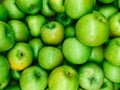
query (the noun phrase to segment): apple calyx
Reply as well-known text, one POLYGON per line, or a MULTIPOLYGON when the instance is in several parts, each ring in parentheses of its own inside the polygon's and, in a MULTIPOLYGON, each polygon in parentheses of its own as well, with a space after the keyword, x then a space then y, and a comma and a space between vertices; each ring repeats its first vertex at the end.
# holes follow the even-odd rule
POLYGON ((47 28, 52 29, 56 27, 55 23, 53 22, 49 23, 46 25, 47 28))

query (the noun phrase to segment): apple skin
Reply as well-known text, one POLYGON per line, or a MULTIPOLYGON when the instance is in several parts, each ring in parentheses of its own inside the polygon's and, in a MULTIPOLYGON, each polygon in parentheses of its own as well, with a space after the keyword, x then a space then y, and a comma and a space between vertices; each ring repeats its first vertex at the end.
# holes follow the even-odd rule
POLYGON ((75 37, 75 27, 73 26, 67 26, 65 29, 65 38, 74 37, 75 37))
POLYGON ((8 18, 11 19, 19 19, 20 20, 24 18, 25 16, 25 14, 21 11, 19 10, 15 3, 16 0, 3 0, 2 3, 6 8, 8 12, 8 18))
POLYGON ((120 73, 120 66, 117 66, 113 65, 107 61, 105 59, 102 65, 102 67, 105 77, 107 78, 111 81, 116 83, 120 83, 120 77, 119 79, 120 73))
POLYGON ((28 40, 29 38, 29 32, 28 28, 22 21, 18 20, 10 20, 9 22, 8 20, 8 24, 12 27, 13 32, 14 30, 15 36, 15 40, 16 42, 21 41, 22 42, 23 40, 23 42, 28 40))
POLYGON ((96 0, 74 0, 76 1, 72 0, 65 0, 64 4, 65 8, 65 10, 68 16, 74 19, 78 19, 84 15, 92 12, 93 11, 96 4, 96 0))
POLYGON ((115 90, 119 90, 120 88, 120 83, 114 83, 115 90))
POLYGON ((33 37, 37 37, 40 36, 42 26, 45 24, 46 24, 46 18, 44 16, 36 14, 37 15, 28 15, 26 18, 26 22, 28 27, 30 31, 30 33, 33 37))
POLYGON ((11 85, 6 87, 4 90, 21 90, 20 86, 17 84, 13 85, 11 85))
POLYGON ((40 67, 38 66, 31 66, 23 70, 23 72, 21 74, 20 82, 20 86, 22 90, 45 90, 46 86, 47 88, 48 75, 46 71, 40 67))
POLYGON ((11 69, 18 70, 22 70, 29 66, 29 64, 30 66, 33 60, 33 51, 32 47, 28 44, 24 42, 19 42, 17 43, 16 43, 14 47, 10 50, 8 51, 7 56, 11 69))
POLYGON ((3 52, 8 50, 12 48, 15 43, 15 34, 11 27, 6 23, 2 21, 0 21, 0 42, 1 40, 0 45, 0 52, 3 52))
POLYGON ((0 4, 0 20, 3 21, 7 21, 8 16, 8 12, 4 5, 1 3, 0 4))
POLYGON ((93 63, 86 63, 82 65, 78 68, 79 82, 80 86, 84 89, 89 90, 97 90, 102 86, 104 79, 104 74, 101 67, 100 68, 97 64, 93 63))
POLYGON ((78 74, 76 70, 69 66, 63 65, 64 66, 60 66, 54 69, 50 74, 48 78, 48 86, 49 90, 78 90, 79 84, 78 74))
POLYGON ((109 4, 114 2, 114 0, 97 0, 100 2, 104 4, 109 4))
POLYGON ((90 46, 97 46, 101 45, 107 41, 109 37, 110 33, 110 30, 108 21, 100 12, 96 11, 93 12, 88 14, 86 15, 85 15, 78 20, 75 26, 75 30, 76 36, 83 44, 90 46))
POLYGON ((64 4, 64 0, 49 0, 48 3, 52 9, 58 13, 62 13, 65 12, 65 8, 63 2, 64 4))
POLYGON ((27 14, 35 14, 39 12, 41 10, 42 6, 42 0, 15 0, 16 6, 23 12, 27 14))
POLYGON ((22 71, 18 70, 11 69, 10 72, 12 78, 17 81, 20 80, 21 72, 22 71))
POLYGON ((41 11, 42 15, 49 17, 53 16, 57 13, 52 9, 51 9, 49 4, 49 0, 42 0, 42 7, 41 11))

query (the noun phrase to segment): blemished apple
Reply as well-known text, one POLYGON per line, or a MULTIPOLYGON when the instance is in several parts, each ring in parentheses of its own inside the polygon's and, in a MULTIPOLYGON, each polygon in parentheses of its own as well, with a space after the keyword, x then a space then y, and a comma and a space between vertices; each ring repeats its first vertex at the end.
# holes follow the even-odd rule
POLYGON ((22 74, 21 72, 20 82, 20 86, 22 90, 45 90, 46 86, 47 88, 48 75, 46 71, 42 68, 38 66, 31 66, 23 70, 22 74))
POLYGON ((49 0, 43 0, 42 2, 42 6, 41 13, 45 16, 50 17, 55 15, 57 13, 52 9, 51 9, 49 4, 49 0))
POLYGON ((11 69, 18 70, 22 70, 29 66, 29 64, 30 66, 33 60, 33 51, 32 47, 28 44, 24 42, 19 42, 17 43, 16 43, 14 47, 10 50, 9 51, 7 54, 7 56, 11 69))
POLYGON ((20 20, 24 18, 25 16, 25 14, 21 11, 20 11, 16 5, 15 1, 17 0, 2 0, 2 4, 4 5, 8 12, 8 18, 11 19, 16 19, 20 20))
POLYGON ((110 34, 110 30, 108 21, 100 12, 96 11, 93 12, 88 14, 87 14, 82 17, 77 21, 75 25, 75 29, 76 37, 84 44, 90 46, 98 46, 104 44, 108 39, 110 34))
POLYGON ((102 65, 102 67, 104 74, 106 77, 107 78, 111 81, 116 83, 120 83, 120 76, 119 78, 120 74, 120 66, 116 66, 110 63, 106 60, 105 59, 102 65))
POLYGON ((104 74, 102 68, 97 65, 98 64, 92 63, 86 63, 82 65, 78 68, 79 82, 80 85, 83 89, 90 90, 88 89, 93 90, 100 90, 98 89, 102 86, 104 79, 104 74))
POLYGON ((41 10, 42 6, 42 0, 15 0, 15 3, 18 8, 23 12, 26 14, 36 14, 41 10))
POLYGON ((46 24, 46 18, 44 16, 37 14, 33 15, 28 15, 26 18, 26 22, 28 27, 30 31, 31 36, 35 37, 39 37, 40 35, 42 26, 46 24))
POLYGON ((58 13, 62 13, 65 12, 64 1, 66 0, 48 0, 48 3, 51 8, 58 13))
POLYGON ((11 27, 6 23, 2 21, 0 21, 0 52, 2 52, 6 51, 10 49, 14 46, 15 42, 15 34, 11 27))
POLYGON ((96 4, 96 0, 65 0, 64 4, 65 8, 65 10, 68 16, 74 19, 78 19, 84 15, 90 13, 94 10, 96 4))
POLYGON ((69 66, 63 65, 64 66, 60 66, 54 69, 50 74, 48 78, 48 86, 49 90, 78 90, 79 84, 78 74, 76 70, 73 68, 69 66))
POLYGON ((8 23, 11 27, 15 34, 15 40, 16 42, 21 41, 22 42, 23 40, 23 42, 28 40, 29 38, 29 31, 27 25, 22 22, 23 21, 17 20, 12 20, 8 21, 8 23))

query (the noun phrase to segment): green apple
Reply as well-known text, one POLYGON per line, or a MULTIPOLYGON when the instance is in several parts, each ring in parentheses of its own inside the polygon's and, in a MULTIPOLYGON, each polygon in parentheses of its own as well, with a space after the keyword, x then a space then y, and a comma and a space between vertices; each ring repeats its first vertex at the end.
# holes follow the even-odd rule
POLYGON ((46 24, 46 18, 44 16, 37 14, 33 15, 28 15, 26 18, 26 22, 28 27, 30 31, 30 33, 33 37, 37 37, 40 36, 42 26, 45 24, 46 24))
POLYGON ((11 85, 6 87, 4 90, 21 90, 20 86, 17 84, 13 85, 11 85))
POLYGON ((109 62, 112 64, 120 67, 120 59, 119 61, 120 55, 120 43, 119 45, 120 41, 120 37, 115 37, 117 38, 113 38, 109 40, 109 41, 104 48, 104 58, 109 62))
POLYGON ((97 11, 101 12, 104 16, 108 19, 113 15, 116 13, 120 12, 119 11, 117 7, 113 5, 104 5, 100 7, 99 7, 97 11))
POLYGON ((22 71, 18 70, 11 69, 10 72, 12 78, 17 81, 20 80, 21 72, 22 71))
POLYGON ((13 32, 14 30, 15 36, 15 40, 18 42, 19 41, 23 42, 21 41, 27 41, 29 38, 29 32, 28 28, 22 21, 18 20, 11 20, 7 22, 9 23, 8 24, 12 27, 13 32))
POLYGON ((68 25, 65 29, 65 38, 74 37, 75 37, 75 27, 70 25, 69 27, 68 25))
POLYGON ((97 0, 100 2, 104 4, 109 4, 114 2, 114 0, 97 0))
POLYGON ((57 13, 52 9, 51 9, 49 4, 49 0, 42 0, 42 7, 41 11, 42 15, 49 17, 53 16, 57 13))
POLYGON ((56 21, 51 21, 46 24, 41 28, 41 38, 45 44, 50 45, 58 45, 59 44, 63 41, 64 37, 64 26, 60 23, 56 21))
POLYGON ((34 55, 34 59, 37 60, 38 58, 38 54, 42 47, 43 48, 45 45, 41 39, 39 38, 34 38, 32 39, 28 42, 28 43, 32 46, 34 55))
POLYGON ((0 4, 0 20, 3 21, 7 21, 8 16, 8 12, 4 5, 1 3, 0 4))
MULTIPOLYGON (((103 84, 99 90, 114 90, 114 86, 113 82, 108 79, 105 77, 104 76, 104 80, 103 84)), ((115 88, 115 90, 116 90, 116 89, 115 88)))
POLYGON ((120 36, 120 26, 119 21, 120 17, 120 13, 119 12, 115 14, 110 17, 109 22, 110 26, 111 36, 114 37, 120 36))
POLYGON ((22 11, 20 11, 16 5, 15 1, 17 0, 3 0, 2 2, 3 4, 6 8, 8 12, 8 18, 11 19, 22 19, 26 16, 25 15, 22 11))
POLYGON ((8 50, 12 48, 15 43, 15 34, 11 27, 6 23, 2 21, 0 21, 0 52, 3 52, 8 50))
POLYGON ((17 43, 16 43, 14 47, 10 50, 9 51, 7 54, 7 56, 11 69, 18 70, 22 70, 29 66, 29 64, 30 66, 33 60, 33 51, 32 47, 28 44, 24 42, 19 42, 17 43))
POLYGON ((74 19, 78 19, 84 15, 92 12, 93 11, 96 4, 96 0, 65 0, 64 4, 65 8, 65 10, 68 16, 74 19))
POLYGON ((97 46, 101 45, 107 41, 110 35, 110 33, 109 24, 107 20, 100 12, 96 11, 95 10, 94 12, 87 14, 80 18, 77 22, 75 26, 76 37, 84 44, 88 45, 89 46, 97 46))
POLYGON ((111 81, 116 83, 120 83, 120 76, 119 78, 120 74, 120 66, 116 66, 110 63, 106 60, 105 59, 102 65, 102 69, 103 67, 104 74, 106 77, 107 78, 111 81))
POLYGON ((27 14, 35 14, 39 12, 41 10, 42 6, 42 0, 15 0, 16 6, 23 12, 27 14))
POLYGON ((9 74, 10 76, 9 72, 10 68, 9 63, 6 57, 5 57, 1 55, 0 56, 0 68, 1 66, 0 71, 0 90, 1 90, 6 87, 9 81, 9 74))
POLYGON ((69 38, 65 39, 62 46, 62 50, 63 54, 67 61, 73 64, 82 64, 88 61, 89 58, 91 54, 91 47, 87 46, 79 41, 77 38, 73 37, 74 38, 69 38))
POLYGON ((64 1, 66 0, 49 0, 48 3, 52 9, 58 13, 62 13, 65 12, 64 1))
POLYGON ((115 90, 119 90, 120 88, 120 83, 114 83, 115 90))
POLYGON ((60 66, 63 60, 63 55, 61 50, 55 47, 51 46, 46 46, 44 47, 39 51, 38 58, 38 62, 41 67, 47 70, 51 70, 54 69, 54 68, 59 66, 59 64, 60 66))
POLYGON ((84 63, 86 64, 81 64, 83 65, 79 66, 78 71, 79 79, 79 83, 82 88, 86 90, 100 90, 98 89, 102 86, 104 79, 104 74, 101 67, 100 68, 97 64, 93 63, 84 63))
POLYGON ((104 59, 103 46, 104 45, 99 45, 101 46, 92 47, 91 55, 90 56, 88 62, 92 62, 98 64, 102 63, 102 62, 104 59))
POLYGON ((20 86, 22 90, 45 90, 46 86, 47 88, 48 75, 46 71, 40 67, 38 66, 31 66, 23 70, 23 72, 21 74, 20 82, 20 86))
POLYGON ((76 70, 73 68, 69 66, 67 66, 63 65, 65 66, 60 66, 56 68, 53 70, 52 71, 49 76, 48 79, 48 86, 49 90, 78 90, 79 84, 78 74, 76 70))

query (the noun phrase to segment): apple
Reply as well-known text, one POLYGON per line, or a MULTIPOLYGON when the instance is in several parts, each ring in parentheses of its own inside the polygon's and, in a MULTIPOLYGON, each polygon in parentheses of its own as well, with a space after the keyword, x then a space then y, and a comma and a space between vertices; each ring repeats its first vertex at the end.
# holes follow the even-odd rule
MULTIPOLYGON (((105 77, 104 76, 104 80, 103 84, 99 90, 114 90, 114 86, 113 82, 108 79, 105 77)), ((116 89, 115 88, 115 90, 116 90, 116 89)))
POLYGON ((75 27, 70 25, 70 26, 65 27, 65 38, 74 37, 75 37, 75 27))
POLYGON ((68 16, 74 19, 78 19, 86 14, 91 13, 94 9, 96 4, 96 0, 65 0, 64 4, 65 8, 65 10, 68 16))
POLYGON ((0 4, 0 20, 3 21, 7 21, 8 16, 8 12, 4 5, 1 3, 0 4))
POLYGON ((109 62, 112 64, 120 67, 120 59, 119 61, 120 55, 120 44, 119 46, 120 41, 120 37, 115 37, 117 38, 113 38, 108 41, 109 42, 105 44, 107 45, 104 47, 104 58, 109 62))
POLYGON ((24 42, 19 42, 17 43, 16 43, 14 47, 10 50, 8 51, 7 56, 11 69, 18 70, 22 70, 26 68, 27 67, 32 64, 33 58, 33 51, 32 47, 28 44, 24 42))
POLYGON ((79 79, 79 83, 82 88, 86 90, 90 90, 88 89, 93 90, 97 90, 102 86, 104 79, 104 74, 101 67, 100 68, 97 64, 93 63, 84 63, 86 64, 81 64, 83 65, 79 66, 78 71, 79 79))
POLYGON ((23 12, 27 14, 36 14, 41 10, 42 6, 42 0, 15 0, 16 6, 23 12))
POLYGON ((13 30, 15 34, 15 38, 16 42, 21 41, 22 42, 23 41, 27 41, 29 38, 29 32, 28 28, 22 21, 18 20, 11 20, 7 22, 9 23, 8 24, 12 27, 12 31, 13 30))
POLYGON ((114 0, 97 0, 100 2, 104 4, 109 4, 114 2, 114 0))
POLYGON ((66 0, 49 0, 48 3, 52 9, 58 13, 62 13, 65 12, 64 1, 66 0))
POLYGON ((4 90, 21 90, 20 86, 17 84, 13 85, 11 85, 6 87, 4 90))
POLYGON ((60 65, 61 65, 61 64, 63 60, 63 55, 61 50, 56 47, 50 46, 46 46, 44 47, 39 51, 38 58, 38 62, 41 67, 47 70, 52 70, 60 65))
POLYGON ((112 5, 104 5, 100 7, 99 7, 97 11, 98 11, 103 14, 106 18, 107 19, 108 19, 113 15, 119 12, 118 8, 116 6, 112 5))
POLYGON ((39 37, 41 32, 41 29, 44 24, 46 24, 46 18, 44 16, 37 14, 33 15, 28 15, 26 18, 26 22, 28 27, 30 31, 31 36, 35 37, 39 37))
POLYGON ((109 24, 107 20, 100 12, 96 11, 93 12, 88 14, 87 14, 82 17, 77 21, 75 25, 75 29, 76 37, 84 44, 90 46, 98 46, 103 44, 109 39, 110 31, 109 24))
POLYGON ((115 90, 119 90, 120 88, 120 83, 114 83, 115 90))
POLYGON ((78 74, 76 70, 73 68, 69 66, 63 65, 64 66, 60 66, 51 71, 51 72, 48 78, 48 86, 49 90, 78 90, 79 84, 78 74))
POLYGON ((11 76, 14 80, 19 81, 20 80, 21 72, 22 71, 18 70, 10 69, 10 72, 11 76))
POLYGON ((110 63, 106 60, 105 59, 102 65, 102 66, 104 73, 105 77, 109 79, 111 81, 116 83, 120 83, 120 76, 119 78, 120 74, 120 66, 116 66, 110 63))
POLYGON ((49 0, 42 0, 42 7, 41 11, 42 15, 49 17, 54 16, 56 13, 53 9, 52 10, 49 4, 49 0))
POLYGON ((12 48, 15 43, 15 34, 11 27, 6 23, 2 21, 0 21, 0 52, 3 52, 8 50, 12 48))
POLYGON ((120 36, 120 26, 119 21, 120 13, 119 12, 115 14, 110 17, 109 21, 111 34, 111 37, 115 37, 120 36))
POLYGON ((21 72, 20 82, 20 86, 22 90, 45 90, 46 86, 47 88, 48 75, 46 71, 40 67, 38 66, 31 66, 23 70, 22 74, 21 72))
POLYGON ((33 59, 38 60, 38 54, 39 52, 45 45, 41 39, 42 38, 32 38, 28 43, 32 46, 33 50, 34 55, 33 53, 34 57, 35 58, 33 59))
POLYGON ((41 30, 41 38, 45 44, 50 45, 57 45, 61 43, 63 41, 64 37, 64 28, 62 24, 56 21, 51 21, 49 22, 42 27, 41 30))
POLYGON ((25 15, 22 11, 20 11, 16 5, 15 1, 17 0, 3 0, 2 3, 4 5, 8 12, 8 18, 11 19, 17 19, 21 20, 22 19, 26 16, 25 15))
POLYGON ((101 46, 92 47, 91 55, 90 56, 88 62, 92 62, 97 64, 101 64, 104 59, 104 52, 103 54, 104 49, 103 51, 104 47, 103 45, 99 45, 101 46))

